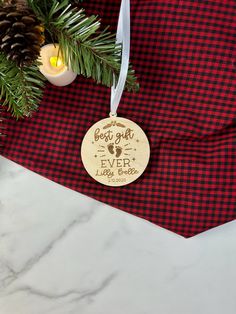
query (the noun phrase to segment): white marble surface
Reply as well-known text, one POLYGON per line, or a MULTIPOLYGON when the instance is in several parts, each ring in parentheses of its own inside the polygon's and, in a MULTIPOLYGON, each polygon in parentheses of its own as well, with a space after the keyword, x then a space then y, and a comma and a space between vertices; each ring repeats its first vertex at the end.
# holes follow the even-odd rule
POLYGON ((214 314, 236 314, 236 221, 229 223, 189 239, 185 239, 175 234, 135 217, 100 203, 45 179, 5 159, 0 156, 0 314, 7 314, 214 314))

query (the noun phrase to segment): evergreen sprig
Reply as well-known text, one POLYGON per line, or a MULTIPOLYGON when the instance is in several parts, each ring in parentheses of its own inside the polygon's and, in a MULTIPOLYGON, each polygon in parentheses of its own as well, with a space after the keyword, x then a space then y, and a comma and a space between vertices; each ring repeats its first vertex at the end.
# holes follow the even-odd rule
MULTIPOLYGON (((80 75, 87 77, 92 77, 97 83, 101 83, 109 87, 112 87, 114 76, 117 81, 120 70, 120 58, 122 46, 115 43, 115 35, 110 33, 107 28, 102 31, 100 30, 101 24, 97 16, 86 16, 83 9, 79 10, 71 5, 67 0, 62 1, 50 0, 50 7, 47 1, 43 5, 41 1, 28 0, 29 4, 36 14, 42 21, 51 38, 58 42, 64 59, 65 63, 71 67, 73 71, 80 75)), ((136 91, 138 88, 137 80, 130 65, 126 83, 126 89, 136 91)))
MULTIPOLYGON (((83 0, 15 0, 4 1, 0 0, 1 5, 8 3, 16 3, 20 2, 28 5, 44 26, 46 39, 46 43, 58 43, 65 63, 75 72, 89 78, 93 78, 97 83, 101 83, 107 86, 112 86, 114 78, 117 81, 120 72, 121 54, 122 49, 121 45, 116 44, 115 35, 110 32, 108 28, 101 30, 101 24, 99 19, 96 15, 87 16, 82 8, 80 10, 78 3, 83 0)), ((43 94, 44 84, 44 76, 40 73, 38 61, 29 66, 17 66, 14 61, 9 60, 2 50, 0 52, 0 105, 6 105, 11 114, 17 118, 28 116, 37 108, 43 94)), ((130 65, 125 87, 129 90, 136 91, 139 87, 134 72, 130 65)))
POLYGON ((38 104, 42 97, 44 84, 44 78, 42 74, 38 71, 38 64, 36 63, 30 66, 26 67, 18 67, 13 61, 7 60, 4 54, 0 53, 0 98, 3 99, 2 105, 7 105, 13 116, 19 118, 31 115, 32 112, 38 108, 38 104))

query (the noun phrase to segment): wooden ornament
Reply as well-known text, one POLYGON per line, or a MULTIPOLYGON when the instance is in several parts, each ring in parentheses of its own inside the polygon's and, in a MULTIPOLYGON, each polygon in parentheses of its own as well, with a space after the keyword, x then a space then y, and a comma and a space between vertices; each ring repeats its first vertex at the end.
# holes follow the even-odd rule
POLYGON ((94 124, 87 132, 82 142, 81 151, 82 162, 86 170, 91 177, 104 185, 116 187, 126 185, 136 180, 144 171, 148 163, 150 155, 150 148, 148 140, 144 132, 137 124, 130 120, 121 117, 111 116, 111 117, 103 119, 94 124))

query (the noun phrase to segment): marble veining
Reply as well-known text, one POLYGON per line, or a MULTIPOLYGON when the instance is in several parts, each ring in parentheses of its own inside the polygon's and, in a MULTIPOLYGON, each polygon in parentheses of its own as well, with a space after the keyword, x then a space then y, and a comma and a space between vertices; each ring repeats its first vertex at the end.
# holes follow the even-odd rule
POLYGON ((158 314, 235 314, 236 304, 236 221, 232 222, 187 239, 133 216, 63 187, 23 168, 0 156, 0 314, 158 314))

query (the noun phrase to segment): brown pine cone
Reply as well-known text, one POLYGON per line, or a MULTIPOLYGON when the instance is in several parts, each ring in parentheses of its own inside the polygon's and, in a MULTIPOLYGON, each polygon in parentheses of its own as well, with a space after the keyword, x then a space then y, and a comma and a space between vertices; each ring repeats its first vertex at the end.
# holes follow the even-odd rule
POLYGON ((6 54, 7 58, 15 62, 19 66, 27 66, 31 64, 39 57, 41 45, 44 43, 44 34, 43 36, 44 29, 41 23, 30 9, 25 6, 25 1, 17 1, 17 3, 11 1, 11 3, 9 4, 0 5, 0 51, 6 54))

